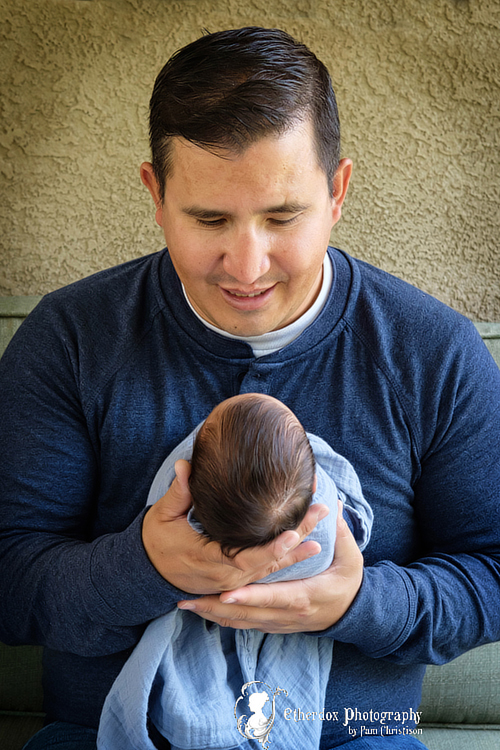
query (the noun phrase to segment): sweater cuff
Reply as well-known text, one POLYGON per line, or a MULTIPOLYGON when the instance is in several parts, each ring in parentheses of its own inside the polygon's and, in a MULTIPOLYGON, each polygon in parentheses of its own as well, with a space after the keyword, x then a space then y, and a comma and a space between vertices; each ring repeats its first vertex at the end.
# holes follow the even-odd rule
POLYGON ((338 641, 354 645, 366 655, 375 658, 383 657, 397 650, 406 640, 415 622, 416 610, 416 595, 410 579, 403 569, 388 561, 384 561, 373 566, 365 568, 362 585, 350 608, 340 620, 330 628, 315 635, 324 635, 338 641))
POLYGON ((146 507, 124 532, 105 535, 96 540, 90 563, 90 578, 95 594, 94 606, 98 607, 101 617, 111 626, 131 626, 145 623, 172 610, 178 601, 189 598, 195 598, 172 585, 161 576, 149 559, 142 541, 142 526, 144 517, 148 509, 146 507))

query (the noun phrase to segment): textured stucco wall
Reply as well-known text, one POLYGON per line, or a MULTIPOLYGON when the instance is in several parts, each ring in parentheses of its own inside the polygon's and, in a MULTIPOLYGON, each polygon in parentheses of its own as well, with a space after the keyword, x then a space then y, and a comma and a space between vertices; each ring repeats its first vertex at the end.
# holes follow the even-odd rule
POLYGON ((500 2, 494 0, 232 0, 0 0, 1 123, 0 128, 0 294, 40 294, 100 269, 161 248, 163 236, 155 224, 152 204, 138 177, 139 163, 148 158, 147 105, 154 77, 170 54, 203 31, 251 24, 282 27, 308 44, 327 63, 334 79, 343 126, 343 155, 353 157, 355 170, 342 221, 334 230, 333 241, 341 247, 414 283, 476 320, 500 320, 500 222, 498 177, 500 158, 500 2))

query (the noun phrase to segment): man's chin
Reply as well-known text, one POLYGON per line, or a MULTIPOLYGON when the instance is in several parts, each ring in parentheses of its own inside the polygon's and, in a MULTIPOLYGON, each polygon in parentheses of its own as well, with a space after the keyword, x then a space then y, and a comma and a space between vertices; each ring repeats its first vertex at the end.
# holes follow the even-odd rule
POLYGON ((273 322, 264 320, 257 320, 255 315, 247 314, 249 315, 241 315, 236 318, 230 317, 222 319, 218 322, 210 321, 214 325, 222 331, 241 338, 256 337, 275 330, 273 326, 273 322))

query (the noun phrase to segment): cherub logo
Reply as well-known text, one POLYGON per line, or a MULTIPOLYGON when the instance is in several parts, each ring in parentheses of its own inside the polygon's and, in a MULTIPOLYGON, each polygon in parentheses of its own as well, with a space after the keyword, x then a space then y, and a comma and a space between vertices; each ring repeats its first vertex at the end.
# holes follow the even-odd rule
POLYGON ((241 690, 241 696, 237 699, 234 710, 235 717, 237 721, 237 727, 240 734, 247 739, 255 739, 262 745, 263 750, 267 750, 270 742, 269 735, 274 724, 275 714, 275 704, 276 696, 281 693, 288 695, 287 691, 278 687, 273 691, 268 684, 258 681, 253 681, 244 684, 241 690), (248 693, 251 686, 262 685, 268 688, 272 694, 272 700, 270 700, 268 692, 265 689, 259 692, 253 687, 254 692, 248 693), (247 719, 247 714, 243 714, 238 717, 237 712, 245 709, 245 704, 240 702, 245 700, 252 715, 247 719), (262 710, 267 702, 271 704, 271 713, 267 717, 262 710))

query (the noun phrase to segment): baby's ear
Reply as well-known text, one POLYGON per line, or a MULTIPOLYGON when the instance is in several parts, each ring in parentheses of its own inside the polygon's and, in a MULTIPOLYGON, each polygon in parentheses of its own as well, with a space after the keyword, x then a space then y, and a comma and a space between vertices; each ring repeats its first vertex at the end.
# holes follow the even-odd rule
POLYGON ((314 476, 312 488, 312 491, 313 495, 316 491, 317 487, 317 476, 315 473, 314 476))

